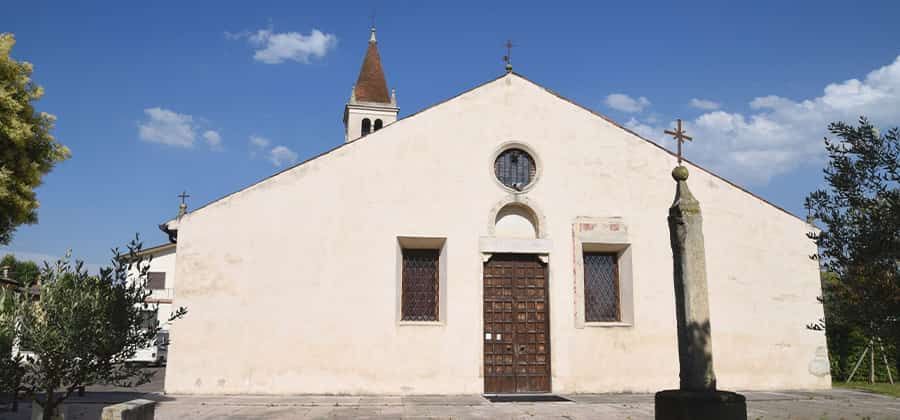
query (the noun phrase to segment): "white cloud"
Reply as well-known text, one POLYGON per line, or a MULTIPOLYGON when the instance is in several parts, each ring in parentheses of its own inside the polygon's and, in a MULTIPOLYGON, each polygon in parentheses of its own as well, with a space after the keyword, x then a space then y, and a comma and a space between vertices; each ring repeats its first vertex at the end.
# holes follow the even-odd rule
MULTIPOLYGON (((196 118, 191 115, 178 113, 171 110, 159 107, 144 109, 146 120, 138 123, 139 138, 144 141, 185 148, 192 148, 197 138, 197 133, 202 130, 201 126, 207 125, 203 118, 196 118)), ((221 150, 221 136, 217 131, 207 130, 202 133, 203 139, 212 150, 221 150)))
POLYGON ((270 150, 268 156, 268 160, 273 163, 274 166, 282 166, 286 164, 292 164, 296 162, 298 158, 298 154, 290 149, 284 146, 279 145, 275 147, 270 150))
POLYGON ((629 95, 618 93, 614 93, 607 96, 604 101, 606 105, 614 109, 628 113, 634 113, 642 111, 645 108, 650 105, 650 101, 645 97, 633 98, 629 95))
POLYGON ((707 99, 692 98, 689 102, 689 105, 692 107, 703 110, 717 110, 722 106, 718 103, 707 99))
POLYGON ((196 137, 195 130, 193 126, 193 117, 185 114, 179 114, 173 111, 157 107, 143 110, 148 120, 139 123, 139 136, 141 140, 150 142, 187 148, 192 147, 196 137))
POLYGON ((208 130, 203 133, 203 137, 206 141, 210 149, 218 151, 222 149, 222 142, 221 135, 216 131, 208 130))
POLYGON ((251 145, 252 146, 256 148, 265 148, 270 144, 270 140, 267 140, 269 139, 258 136, 250 136, 249 141, 251 145))
POLYGON ((321 58, 337 46, 337 38, 335 34, 324 33, 317 29, 312 29, 308 36, 297 32, 277 33, 270 29, 261 29, 255 32, 225 33, 226 39, 247 39, 256 49, 253 59, 268 64, 278 64, 290 60, 302 63, 308 63, 311 58, 321 58))
MULTIPOLYGON (((821 164, 824 157, 823 137, 827 136, 827 125, 834 121, 856 122, 860 115, 866 116, 877 125, 893 127, 900 123, 900 55, 893 62, 869 73, 863 80, 853 79, 829 84, 824 87, 822 95, 804 100, 795 100, 775 95, 757 97, 748 103, 752 112, 744 113, 718 110, 705 113, 686 123, 686 128, 695 140, 685 147, 687 157, 728 177, 743 182, 763 184, 778 176, 805 164, 821 164)), ((662 141, 669 148, 673 143, 661 133, 667 126, 650 127, 645 121, 633 119, 626 126, 649 138, 662 141)))
POLYGON ((250 157, 254 158, 263 153, 265 158, 277 167, 288 164, 292 164, 296 162, 298 158, 298 154, 287 147, 282 145, 275 146, 266 152, 265 149, 267 149, 271 143, 269 139, 259 136, 254 135, 249 137, 250 151, 250 157))
POLYGON ((642 121, 632 117, 623 125, 627 128, 635 132, 641 136, 649 139, 660 140, 660 133, 662 132, 659 127, 652 126, 653 121, 642 121))

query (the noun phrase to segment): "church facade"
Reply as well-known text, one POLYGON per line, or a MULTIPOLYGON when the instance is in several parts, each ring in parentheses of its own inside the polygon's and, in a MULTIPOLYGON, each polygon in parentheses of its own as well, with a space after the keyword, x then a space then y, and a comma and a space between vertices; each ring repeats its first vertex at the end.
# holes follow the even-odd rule
MULTIPOLYGON (((672 260, 666 217, 675 192, 670 174, 677 158, 661 147, 511 71, 448 100, 399 120, 396 97, 387 87, 373 31, 361 72, 345 111, 346 143, 167 223, 166 228, 177 232, 176 305, 188 307, 189 315, 172 326, 165 389, 171 393, 226 394, 415 394, 645 392, 677 387, 678 372, 672 260)), ((828 374, 816 368, 825 357, 825 335, 804 327, 822 316, 818 265, 807 257, 816 252, 807 223, 706 170, 686 161, 691 173, 689 183, 703 210, 714 361, 720 387, 731 389, 807 389, 831 387, 828 374)))

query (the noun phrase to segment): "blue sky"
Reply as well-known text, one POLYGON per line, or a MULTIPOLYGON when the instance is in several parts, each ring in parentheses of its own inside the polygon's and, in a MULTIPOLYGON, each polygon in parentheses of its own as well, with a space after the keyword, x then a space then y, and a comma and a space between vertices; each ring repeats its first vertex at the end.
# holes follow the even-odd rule
POLYGON ((377 10, 378 39, 389 85, 396 90, 403 117, 502 74, 503 41, 512 38, 515 71, 668 146, 659 133, 676 118, 683 118, 696 141, 686 147, 687 156, 796 214, 803 214, 802 197, 822 184, 822 138, 826 122, 866 114, 883 126, 900 124, 899 2, 677 2, 447 2, 340 2, 332 7, 310 2, 145 2, 139 3, 30 1, 5 4, 0 29, 18 37, 12 56, 35 64, 34 79, 47 90, 37 109, 57 115, 56 135, 74 154, 47 176, 37 193, 41 203, 38 225, 20 227, 13 242, 0 250, 26 257, 60 256, 71 247, 75 256, 95 265, 107 262, 110 250, 140 231, 147 246, 166 241, 155 226, 176 213, 179 191, 188 190, 192 208, 250 184, 290 164, 329 149, 343 142, 342 111, 364 55, 372 10, 377 10))

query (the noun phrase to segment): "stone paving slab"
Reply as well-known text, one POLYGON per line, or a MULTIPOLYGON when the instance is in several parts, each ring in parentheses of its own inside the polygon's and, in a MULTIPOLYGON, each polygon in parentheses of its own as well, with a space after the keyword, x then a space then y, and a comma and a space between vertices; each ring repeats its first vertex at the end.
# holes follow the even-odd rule
MULTIPOLYGON (((158 400, 156 419, 336 419, 546 419, 620 419, 643 420, 653 419, 653 394, 588 394, 562 395, 574 402, 510 403, 491 403, 479 395, 441 396, 254 396, 220 396, 166 395, 153 393, 143 396, 158 400)), ((789 391, 741 392, 748 398, 748 418, 753 420, 842 419, 900 419, 900 399, 852 390, 837 389, 821 391, 789 391)), ((114 393, 89 393, 84 397, 74 398, 67 408, 68 419, 92 419, 110 401, 119 400, 123 397, 134 398, 134 394, 118 396, 114 393)), ((30 404, 23 403, 18 413, 0 411, 0 419, 25 420, 30 418, 30 404)))

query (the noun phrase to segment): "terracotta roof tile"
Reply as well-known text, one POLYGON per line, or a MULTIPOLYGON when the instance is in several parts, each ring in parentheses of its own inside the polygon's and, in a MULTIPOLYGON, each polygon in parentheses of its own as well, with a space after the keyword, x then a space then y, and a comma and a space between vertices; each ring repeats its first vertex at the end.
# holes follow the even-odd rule
POLYGON ((357 101, 384 103, 391 103, 391 101, 377 46, 377 42, 370 41, 368 47, 355 88, 355 96, 357 101))

